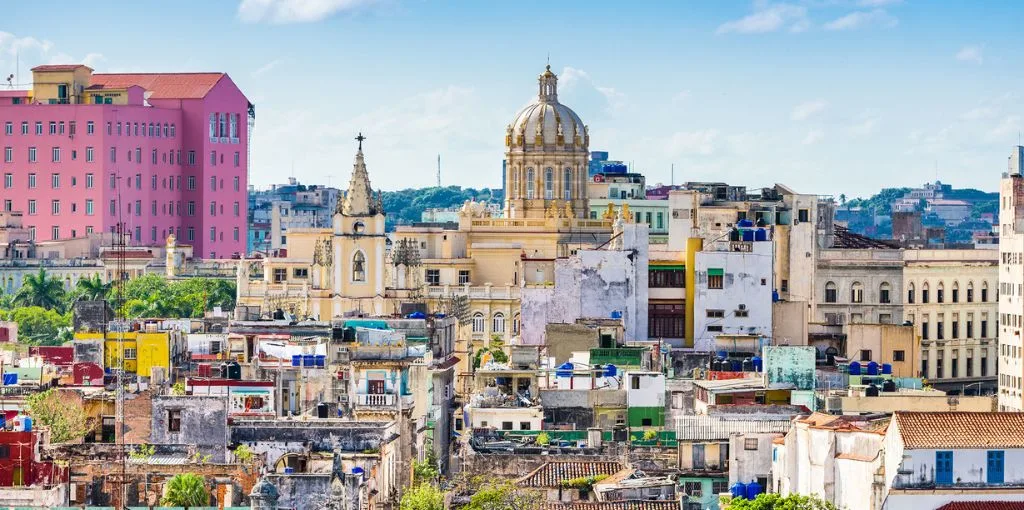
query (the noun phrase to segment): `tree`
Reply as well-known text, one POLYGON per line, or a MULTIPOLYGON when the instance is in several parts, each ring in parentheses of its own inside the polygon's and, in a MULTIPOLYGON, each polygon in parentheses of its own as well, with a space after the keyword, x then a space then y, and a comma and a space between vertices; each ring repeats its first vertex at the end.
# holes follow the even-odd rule
POLYGON ((400 510, 444 510, 444 495, 439 488, 431 483, 422 483, 405 491, 400 502, 400 510))
POLYGON ((776 493, 769 494, 762 493, 752 500, 737 498, 729 500, 722 510, 837 510, 836 506, 830 502, 822 500, 816 496, 808 496, 793 494, 783 497, 776 493))
POLYGON ((165 506, 183 507, 206 506, 209 504, 209 494, 203 477, 192 473, 182 473, 174 476, 165 484, 164 491, 164 495, 160 503, 165 506))
POLYGON ((44 268, 40 268, 37 274, 25 276, 22 286, 15 295, 15 304, 22 306, 37 306, 49 309, 57 309, 62 305, 62 301, 65 291, 62 283, 58 278, 48 276, 44 268))
POLYGON ((27 397, 26 401, 28 413, 38 424, 49 427, 50 431, 50 439, 52 443, 62 443, 80 440, 91 430, 85 413, 82 407, 52 388, 42 392, 33 394, 27 397))
POLYGON ((841 193, 838 198, 841 206, 845 206, 847 201, 847 198, 845 194, 843 193, 841 193))
POLYGON ((28 306, 15 309, 5 314, 5 319, 15 321, 18 325, 19 341, 32 345, 60 345, 66 341, 70 340, 71 317, 68 313, 63 314, 37 306, 28 306))
POLYGON ((96 301, 105 299, 109 293, 111 288, 111 283, 103 283, 102 279, 98 273, 92 277, 79 280, 76 286, 81 299, 96 301))
POLYGON ((539 507, 540 500, 537 494, 518 489, 513 482, 506 482, 486 484, 474 493, 467 508, 469 510, 533 510, 539 507))
POLYGON ((438 468, 438 463, 432 448, 428 450, 425 460, 419 461, 413 461, 413 474, 414 478, 413 483, 415 485, 428 482, 434 482, 438 480, 440 476, 438 468))

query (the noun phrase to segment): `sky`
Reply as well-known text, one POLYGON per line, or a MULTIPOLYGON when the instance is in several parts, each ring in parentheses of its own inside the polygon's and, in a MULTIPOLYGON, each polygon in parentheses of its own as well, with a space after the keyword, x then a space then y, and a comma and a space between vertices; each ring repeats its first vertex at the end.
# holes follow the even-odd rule
POLYGON ((373 186, 387 190, 434 185, 439 154, 444 185, 500 188, 505 128, 519 108, 536 98, 537 80, 547 61, 559 76, 559 100, 575 110, 591 130, 591 150, 604 150, 646 175, 649 184, 674 182, 715 180, 756 188, 782 183, 801 193, 866 197, 882 187, 919 185, 938 178, 955 186, 995 190, 1012 147, 1021 139, 1024 73, 1020 49, 1024 47, 1024 3, 1011 1, 863 0, 629 2, 596 0, 503 2, 399 0, 240 0, 153 2, 93 1, 88 9, 5 8, 0 24, 0 73, 28 86, 31 66, 47 63, 86 63, 98 72, 225 71, 257 107, 249 183, 265 187, 293 176, 308 184, 347 185, 359 131, 366 135, 365 155, 373 186))

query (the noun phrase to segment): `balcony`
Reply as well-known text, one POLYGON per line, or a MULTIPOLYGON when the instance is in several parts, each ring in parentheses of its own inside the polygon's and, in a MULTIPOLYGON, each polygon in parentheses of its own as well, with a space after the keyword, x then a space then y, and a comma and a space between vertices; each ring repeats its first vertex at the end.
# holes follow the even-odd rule
MULTIPOLYGON (((359 394, 355 395, 355 402, 357 407, 370 408, 393 408, 397 409, 397 404, 396 395, 391 392, 386 394, 359 394)), ((401 398, 401 404, 403 408, 410 408, 413 404, 412 395, 403 395, 401 398)))
POLYGON ((520 291, 519 287, 511 285, 499 286, 501 287, 489 285, 479 286, 464 285, 460 286, 450 285, 443 285, 439 286, 427 286, 426 291, 427 297, 435 299, 457 295, 463 295, 467 296, 471 299, 507 299, 518 300, 520 297, 520 291))

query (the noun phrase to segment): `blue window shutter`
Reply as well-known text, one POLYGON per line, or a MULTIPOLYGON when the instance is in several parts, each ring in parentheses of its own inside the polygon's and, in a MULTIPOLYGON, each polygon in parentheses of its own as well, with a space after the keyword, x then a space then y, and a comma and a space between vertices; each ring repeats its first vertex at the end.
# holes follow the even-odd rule
POLYGON ((992 484, 1004 484, 1004 451, 987 451, 987 483, 992 484))
POLYGON ((938 485, 949 485, 953 483, 952 469, 953 459, 953 451, 936 451, 935 472, 935 483, 938 485))

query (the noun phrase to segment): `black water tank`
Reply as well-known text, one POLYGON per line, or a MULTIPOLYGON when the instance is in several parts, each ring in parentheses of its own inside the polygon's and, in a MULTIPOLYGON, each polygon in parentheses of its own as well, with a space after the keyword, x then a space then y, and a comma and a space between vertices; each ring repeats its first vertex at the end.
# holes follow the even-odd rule
POLYGON ((866 392, 866 396, 871 397, 879 396, 879 391, 878 387, 874 385, 871 385, 867 387, 866 392))
POLYGON ((233 361, 227 364, 227 378, 234 380, 241 380, 241 365, 237 361, 233 361))
POLYGON ((896 392, 897 387, 895 381, 891 380, 887 380, 883 383, 882 390, 884 392, 896 392))
POLYGON ((345 327, 343 334, 343 342, 355 342, 356 338, 356 332, 355 328, 351 327, 345 327))
POLYGON ((273 320, 283 320, 284 318, 284 313, 282 309, 278 309, 273 312, 273 320))
POLYGON ((224 379, 228 379, 229 377, 228 363, 221 363, 219 369, 220 367, 220 377, 224 379))
POLYGON ((717 358, 714 358, 711 363, 711 370, 714 371, 721 371, 722 369, 722 365, 721 361, 717 358))
POLYGON ((329 417, 329 404, 321 402, 316 406, 317 414, 318 418, 324 419, 329 417))
POLYGON ((751 358, 747 358, 742 361, 742 371, 745 372, 753 372, 754 370, 753 362, 751 358))

